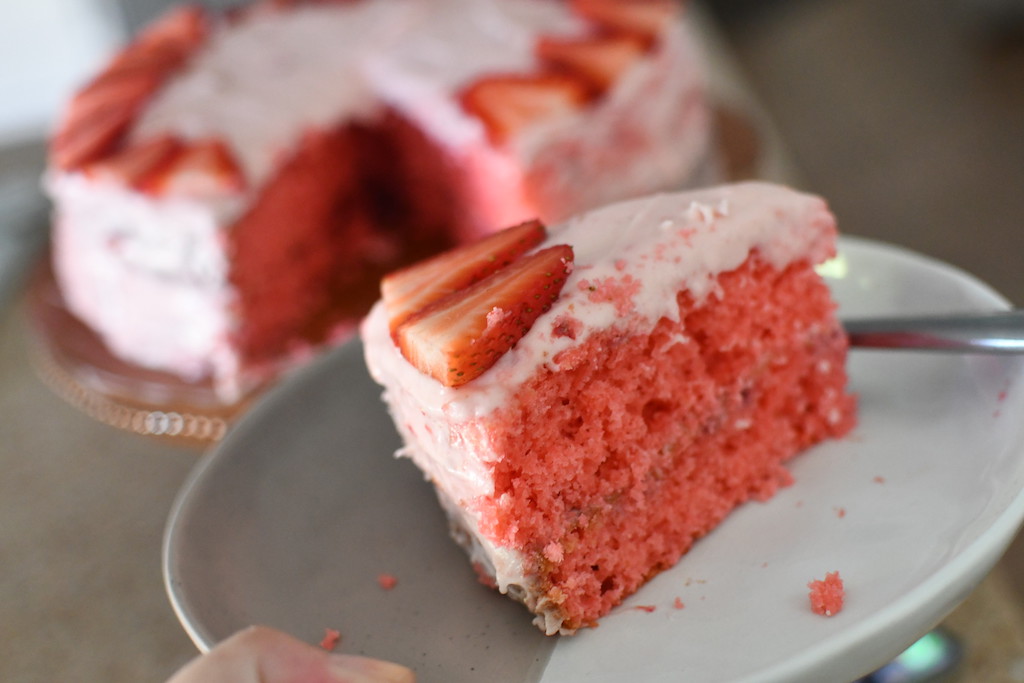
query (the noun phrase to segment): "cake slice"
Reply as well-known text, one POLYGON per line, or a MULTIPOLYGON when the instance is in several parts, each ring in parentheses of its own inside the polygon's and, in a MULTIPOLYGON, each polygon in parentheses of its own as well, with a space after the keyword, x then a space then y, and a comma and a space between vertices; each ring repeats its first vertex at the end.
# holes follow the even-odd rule
MULTIPOLYGON (((525 604, 546 634, 569 633, 592 624, 658 572, 668 568, 741 502, 766 499, 791 480, 783 462, 811 445, 846 433, 855 422, 855 400, 846 391, 846 342, 828 289, 813 267, 833 255, 837 229, 823 200, 771 184, 748 183, 627 201, 587 213, 551 229, 543 243, 462 290, 435 292, 416 314, 388 315, 402 303, 388 296, 377 303, 362 327, 366 358, 405 444, 400 454, 410 457, 433 483, 457 541, 466 548, 482 580, 525 604), (563 258, 546 266, 554 295, 537 300, 529 287, 520 288, 539 308, 533 321, 520 318, 515 288, 494 283, 513 279, 555 249, 563 258), (466 381, 450 377, 510 319, 506 349, 490 354, 489 365, 466 381)), ((463 250, 441 256, 455 265, 463 250)))
POLYGON ((45 185, 54 202, 53 265, 65 305, 121 360, 210 386, 220 400, 231 404, 317 347, 346 336, 371 305, 381 274, 426 255, 532 217, 554 221, 610 201, 689 184, 714 172, 710 106, 706 103, 703 67, 684 5, 666 0, 346 0, 260 0, 222 13, 191 5, 178 6, 140 33, 70 100, 54 133, 45 185))

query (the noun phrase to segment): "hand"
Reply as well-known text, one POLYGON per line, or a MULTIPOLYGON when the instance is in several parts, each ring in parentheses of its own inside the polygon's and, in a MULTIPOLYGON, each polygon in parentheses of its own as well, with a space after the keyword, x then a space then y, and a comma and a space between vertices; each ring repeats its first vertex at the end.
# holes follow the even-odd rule
POLYGON ((416 678, 411 670, 397 664, 355 655, 333 654, 307 644, 276 630, 257 626, 240 631, 216 646, 208 653, 198 657, 177 672, 167 683, 412 683, 416 678))

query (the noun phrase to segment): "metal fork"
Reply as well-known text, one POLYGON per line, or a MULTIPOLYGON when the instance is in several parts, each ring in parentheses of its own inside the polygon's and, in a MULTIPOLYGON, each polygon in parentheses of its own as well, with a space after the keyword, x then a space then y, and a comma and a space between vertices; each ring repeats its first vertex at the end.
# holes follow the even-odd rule
POLYGON ((1024 353, 1024 308, 1007 311, 929 316, 906 316, 845 319, 843 325, 852 347, 865 348, 902 349, 999 354, 1024 353))

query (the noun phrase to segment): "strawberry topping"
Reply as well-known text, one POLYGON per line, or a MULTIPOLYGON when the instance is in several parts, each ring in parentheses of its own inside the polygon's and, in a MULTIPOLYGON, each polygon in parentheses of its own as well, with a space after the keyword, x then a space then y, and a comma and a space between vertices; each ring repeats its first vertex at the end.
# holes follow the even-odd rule
POLYGON ((147 69, 127 69, 116 71, 105 71, 97 77, 71 100, 65 116, 64 125, 66 129, 74 128, 78 121, 86 118, 99 111, 121 110, 129 117, 133 117, 141 104, 145 100, 158 89, 162 82, 159 74, 147 69))
POLYGON ((140 47, 152 49, 169 49, 187 54, 206 40, 210 29, 210 18, 205 9, 198 5, 183 5, 170 10, 141 32, 134 43, 140 47))
POLYGON ((622 34, 579 39, 563 39, 547 37, 537 41, 537 54, 540 59, 551 67, 579 75, 590 83, 596 94, 601 94, 609 88, 627 68, 637 61, 645 53, 645 46, 643 41, 634 36, 622 34))
POLYGON ((581 108, 588 98, 588 86, 586 82, 566 74, 539 74, 535 75, 496 75, 483 77, 468 86, 461 94, 461 102, 465 110, 483 121, 493 142, 501 145, 523 129, 538 122, 574 112, 581 108))
POLYGON ((62 170, 76 170, 110 154, 125 135, 141 108, 174 71, 180 69, 188 58, 205 39, 209 31, 209 18, 202 8, 191 6, 173 10, 157 21, 111 61, 107 68, 89 83, 73 98, 53 140, 51 161, 62 170))
POLYGON ((104 108, 85 116, 76 117, 73 126, 63 126, 54 139, 51 146, 52 161, 58 167, 65 170, 73 170, 106 154, 120 139, 129 126, 133 118, 133 111, 126 109, 110 109, 104 108))
POLYGON ((143 189, 155 195, 161 196, 165 195, 186 196, 194 198, 209 198, 233 193, 244 189, 246 184, 243 173, 234 156, 225 143, 217 139, 206 139, 190 143, 179 152, 172 161, 157 174, 151 176, 143 189))
POLYGON ((492 366, 526 334, 540 315, 547 311, 557 298, 572 268, 573 252, 569 245, 556 245, 523 257, 474 284, 435 302, 411 317, 398 327, 395 334, 396 343, 407 360, 420 371, 451 387, 460 386, 476 378, 492 366))
POLYGON ((172 160, 181 148, 181 142, 176 138, 168 135, 131 145, 85 168, 87 174, 96 178, 105 178, 137 189, 144 188, 153 176, 160 173, 172 160))
POLYGON ((677 0, 570 0, 570 5, 577 14, 593 22, 609 33, 616 34, 624 33, 640 37, 649 44, 655 41, 667 23, 677 16, 680 8, 677 0))
POLYGON ((476 242, 456 248, 388 275, 381 281, 381 294, 389 315, 389 328, 393 334, 401 323, 426 306, 446 296, 470 286, 506 266, 543 241, 547 231, 539 221, 533 220, 492 234, 476 242))

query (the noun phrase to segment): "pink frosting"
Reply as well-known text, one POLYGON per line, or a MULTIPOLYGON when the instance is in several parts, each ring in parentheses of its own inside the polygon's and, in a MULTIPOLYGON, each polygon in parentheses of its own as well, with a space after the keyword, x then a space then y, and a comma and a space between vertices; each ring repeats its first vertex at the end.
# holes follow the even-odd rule
POLYGON ((546 245, 566 243, 573 246, 576 262, 559 299, 520 342, 483 376, 460 388, 447 388, 409 365, 389 338, 384 307, 379 301, 362 327, 370 369, 385 387, 397 387, 424 410, 461 421, 484 415, 503 404, 508 394, 544 364, 557 368, 556 355, 586 339, 593 332, 617 326, 638 331, 652 328, 661 317, 677 319, 676 292, 687 289, 698 301, 715 294, 716 275, 739 267, 753 249, 778 269, 799 258, 818 263, 831 255, 835 238, 834 220, 823 199, 767 183, 751 182, 625 201, 581 215, 551 229, 546 245), (565 334, 564 324, 573 325, 573 334, 565 334))

